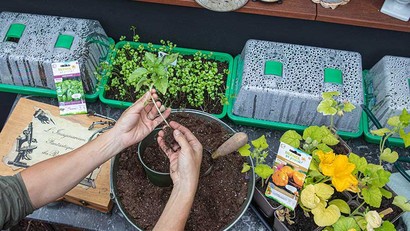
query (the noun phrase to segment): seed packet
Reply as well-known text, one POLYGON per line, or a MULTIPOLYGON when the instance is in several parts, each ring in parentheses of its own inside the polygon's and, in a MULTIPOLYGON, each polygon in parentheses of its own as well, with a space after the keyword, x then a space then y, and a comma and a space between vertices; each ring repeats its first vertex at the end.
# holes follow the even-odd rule
POLYGON ((274 172, 269 179, 267 188, 265 192, 265 196, 272 199, 293 210, 295 209, 310 163, 312 159, 312 156, 302 151, 282 142, 281 142, 273 168, 274 172))
POLYGON ((87 113, 84 90, 83 87, 79 65, 78 61, 73 61, 69 62, 52 63, 52 67, 55 84, 56 86, 57 98, 59 102, 60 115, 81 114, 87 113))

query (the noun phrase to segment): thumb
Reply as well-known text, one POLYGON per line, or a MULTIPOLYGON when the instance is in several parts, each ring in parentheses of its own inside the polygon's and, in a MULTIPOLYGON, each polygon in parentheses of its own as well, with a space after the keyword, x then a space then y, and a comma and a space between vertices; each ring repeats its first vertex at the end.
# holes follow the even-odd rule
POLYGON ((150 99, 151 92, 149 91, 147 91, 144 95, 135 102, 130 108, 134 111, 138 112, 142 110, 145 107, 145 103, 150 99))
POLYGON ((185 149, 190 148, 189 144, 186 138, 179 130, 175 129, 173 133, 175 139, 181 148, 181 149, 185 149))

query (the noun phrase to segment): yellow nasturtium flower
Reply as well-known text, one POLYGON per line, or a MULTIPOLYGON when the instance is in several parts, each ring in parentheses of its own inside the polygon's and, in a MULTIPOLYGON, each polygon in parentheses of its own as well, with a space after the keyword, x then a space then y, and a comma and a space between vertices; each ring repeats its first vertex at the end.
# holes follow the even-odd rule
POLYGON ((345 155, 336 155, 332 152, 325 153, 320 150, 316 152, 321 162, 320 162, 319 166, 323 174, 332 178, 332 183, 335 187, 337 191, 341 192, 345 190, 350 189, 354 190, 358 184, 358 180, 356 178, 352 173, 356 166, 348 161, 348 157, 345 155))

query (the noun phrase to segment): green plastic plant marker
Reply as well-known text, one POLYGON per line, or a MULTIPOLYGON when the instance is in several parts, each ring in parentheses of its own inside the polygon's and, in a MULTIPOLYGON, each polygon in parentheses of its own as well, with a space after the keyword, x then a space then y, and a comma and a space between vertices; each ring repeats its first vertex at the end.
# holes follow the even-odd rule
POLYGON ((73 36, 69 35, 60 34, 58 37, 54 47, 57 48, 61 48, 70 49, 72 45, 74 38, 73 36))
POLYGON ((7 41, 11 38, 15 38, 17 39, 21 38, 22 35, 24 31, 26 26, 23 24, 11 24, 8 31, 6 35, 5 41, 7 41))
POLYGON ((283 71, 283 65, 282 63, 277 61, 270 60, 265 62, 265 75, 273 75, 282 77, 283 71))
POLYGON ((324 82, 327 83, 333 83, 342 85, 343 83, 342 71, 337 69, 329 68, 325 68, 324 73, 324 82))

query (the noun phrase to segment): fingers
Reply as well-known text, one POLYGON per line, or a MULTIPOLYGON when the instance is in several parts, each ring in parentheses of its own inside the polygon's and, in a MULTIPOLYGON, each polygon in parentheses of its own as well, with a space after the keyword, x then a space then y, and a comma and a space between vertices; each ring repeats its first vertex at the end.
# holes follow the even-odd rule
POLYGON ((166 145, 166 144, 163 138, 164 134, 163 130, 159 131, 157 141, 160 147, 168 157, 172 154, 172 149, 166 145))
POLYGON ((174 136, 176 140, 181 147, 182 148, 187 148, 192 146, 192 148, 196 151, 202 151, 202 146, 198 140, 192 133, 189 129, 178 123, 174 121, 170 121, 170 125, 174 130, 174 136))

